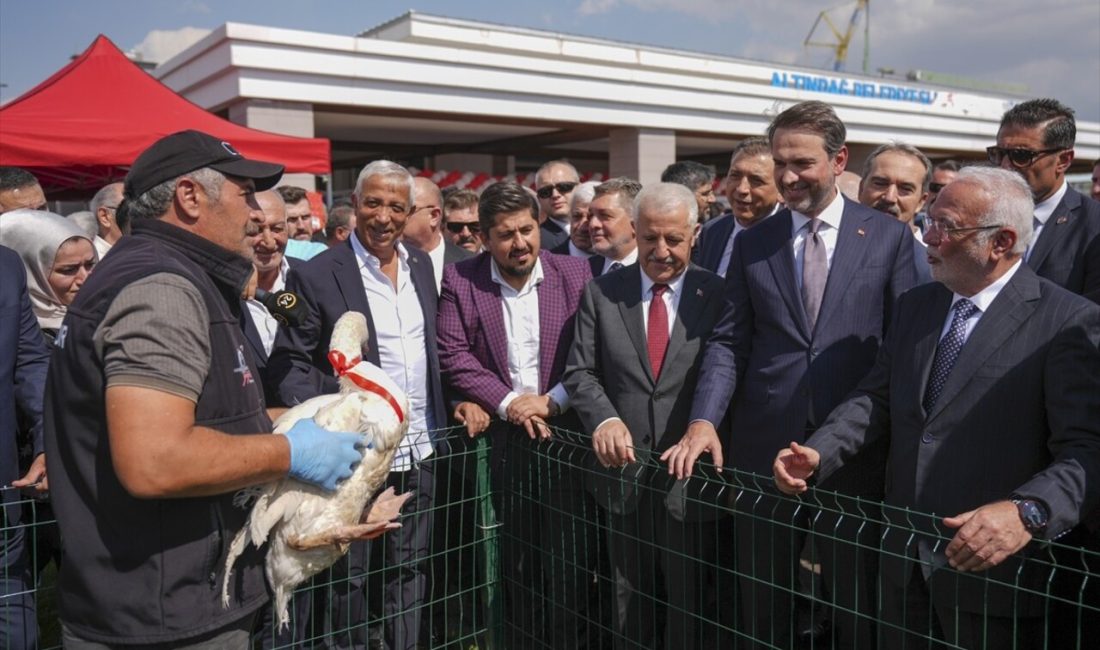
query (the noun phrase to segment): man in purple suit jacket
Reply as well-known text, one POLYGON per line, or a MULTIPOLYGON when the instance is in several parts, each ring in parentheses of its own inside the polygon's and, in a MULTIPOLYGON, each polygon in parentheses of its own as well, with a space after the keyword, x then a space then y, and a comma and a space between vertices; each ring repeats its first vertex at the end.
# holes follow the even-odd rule
MULTIPOLYGON (((563 461, 586 446, 562 434, 579 428, 569 409, 569 398, 560 381, 573 339, 573 325, 582 290, 591 276, 585 260, 541 251, 537 204, 521 186, 506 181, 489 187, 481 196, 478 213, 485 252, 445 268, 438 314, 438 350, 443 381, 452 390, 502 419, 492 426, 494 495, 498 516, 505 526, 502 549, 506 591, 506 613, 511 631, 538 636, 544 630, 554 648, 583 648, 583 602, 587 562, 584 553, 595 557, 589 524, 596 508, 584 491, 579 470, 563 461), (531 596, 543 593, 543 583, 557 596, 542 631, 538 621, 523 620, 541 610, 531 596), (535 551, 542 558, 523 557, 535 551)), ((524 645, 517 637, 509 645, 524 645)))

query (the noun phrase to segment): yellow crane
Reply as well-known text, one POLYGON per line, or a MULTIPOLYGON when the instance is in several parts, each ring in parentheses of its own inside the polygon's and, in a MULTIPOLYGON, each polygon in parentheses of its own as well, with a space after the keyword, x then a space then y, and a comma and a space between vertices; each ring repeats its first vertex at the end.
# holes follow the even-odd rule
POLYGON ((851 2, 824 10, 819 13, 809 33, 804 41, 804 46, 826 47, 834 51, 833 71, 844 71, 846 62, 849 44, 861 17, 866 16, 864 23, 863 73, 868 73, 869 33, 870 18, 869 13, 869 0, 856 0, 856 2, 851 2), (842 32, 838 29, 828 13, 849 7, 854 3, 855 7, 849 18, 846 30, 842 32), (815 32, 823 22, 832 33, 836 40, 828 42, 812 40, 815 32))

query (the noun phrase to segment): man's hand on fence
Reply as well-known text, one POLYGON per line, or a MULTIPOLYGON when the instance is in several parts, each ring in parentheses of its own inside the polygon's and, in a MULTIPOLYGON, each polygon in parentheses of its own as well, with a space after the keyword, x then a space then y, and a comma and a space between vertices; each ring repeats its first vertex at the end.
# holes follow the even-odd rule
POLYGON ((506 410, 506 414, 510 423, 518 425, 523 424, 531 417, 538 417, 544 420, 551 416, 549 403, 550 399, 548 395, 539 395, 531 393, 526 393, 518 396, 509 403, 506 410))
POLYGON ((962 514, 944 519, 945 526, 959 529, 945 551, 950 565, 960 571, 983 571, 996 566, 1025 546, 1033 538, 1021 521, 1017 506, 1010 501, 999 501, 962 514))
POLYGON ((490 416, 484 409, 477 404, 472 402, 462 402, 457 405, 453 415, 454 419, 466 426, 468 436, 472 438, 483 432, 488 428, 490 421, 490 416))
POLYGON ((46 468, 45 453, 40 453, 33 460, 26 474, 20 479, 12 481, 12 486, 18 488, 33 486, 38 493, 47 493, 49 488, 46 468))
POLYGON ((552 435, 550 427, 541 417, 534 416, 523 421, 523 425, 529 437, 533 440, 537 439, 545 441, 551 439, 552 435))
POLYGON ((593 434, 593 448, 600 462, 605 468, 620 467, 635 461, 632 435, 622 419, 615 418, 602 423, 593 434))
POLYGON ((691 476, 693 467, 699 456, 705 452, 711 453, 717 471, 722 471, 723 461, 721 445, 715 427, 709 422, 700 420, 691 423, 679 443, 671 447, 661 455, 660 460, 669 464, 669 475, 674 475, 678 479, 686 478, 691 476))
POLYGON ((777 488, 783 493, 794 496, 805 492, 808 488, 807 481, 818 468, 820 461, 820 454, 814 449, 800 445, 792 441, 791 446, 780 451, 773 465, 773 471, 777 488))

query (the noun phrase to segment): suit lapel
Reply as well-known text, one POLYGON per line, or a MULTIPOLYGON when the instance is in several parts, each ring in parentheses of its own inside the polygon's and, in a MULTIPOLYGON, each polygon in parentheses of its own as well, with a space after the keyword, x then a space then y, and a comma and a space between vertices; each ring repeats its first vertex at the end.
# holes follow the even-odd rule
POLYGON ((1072 188, 1068 188, 1062 200, 1052 213, 1046 223, 1028 258, 1027 265, 1036 270, 1041 268, 1042 264, 1055 248, 1061 248, 1062 241, 1073 235, 1073 221, 1078 218, 1081 204, 1080 197, 1072 188))
POLYGON ((1021 268, 996 297, 987 312, 983 314, 961 350, 957 360, 948 377, 939 400, 928 415, 928 422, 933 419, 957 398, 974 374, 1008 339, 1014 335, 1020 326, 1034 311, 1040 296, 1036 277, 1030 269, 1021 268))
POLYGON ((690 267, 685 272, 684 282, 681 286, 682 295, 680 297, 675 320, 672 329, 662 369, 662 377, 668 377, 674 373, 664 371, 671 366, 670 361, 676 357, 680 350, 687 342, 689 331, 688 322, 695 323, 695 318, 702 310, 702 305, 713 296, 707 295, 699 285, 703 274, 694 272, 690 267))
POLYGON ((241 308, 241 316, 243 327, 243 333, 250 346, 257 361, 262 361, 266 366, 267 355, 261 338, 247 302, 242 301, 241 308))
POLYGON ((707 240, 707 249, 703 255, 703 266, 716 272, 735 225, 734 218, 731 216, 727 221, 715 226, 713 236, 707 240))
POLYGON ((539 254, 543 273, 543 279, 536 289, 538 295, 539 319, 539 390, 541 395, 550 389, 549 381, 556 355, 558 342, 563 326, 563 319, 559 307, 562 302, 562 284, 556 267, 548 260, 549 255, 539 254))
POLYGON ((800 332, 809 340, 811 336, 806 324, 807 319, 795 275, 795 264, 792 246, 791 230, 793 221, 791 212, 788 208, 774 218, 775 223, 769 223, 771 228, 768 234, 774 239, 764 246, 775 246, 776 252, 768 257, 768 264, 775 278, 778 289, 784 301, 787 305, 800 332))
POLYGON ((507 359, 507 342, 506 329, 504 325, 502 301, 499 285, 493 282, 491 274, 491 257, 485 253, 474 277, 473 298, 480 325, 484 329, 485 339, 489 342, 488 351, 497 370, 498 376, 506 383, 511 385, 507 359))
POLYGON ((379 364, 380 360, 378 349, 377 334, 373 318, 366 296, 360 268, 353 248, 349 239, 334 260, 334 267, 333 274, 338 288, 344 300, 347 310, 360 312, 366 316, 368 327, 368 349, 367 357, 372 363, 379 364))
POLYGON ((816 327, 821 330, 835 310, 837 304, 841 302, 855 272, 862 265, 867 249, 867 240, 877 234, 868 222, 872 215, 861 215, 849 210, 849 202, 844 198, 844 211, 837 237, 837 242, 832 259, 816 327))
POLYGON ((649 359, 647 341, 642 310, 641 281, 641 272, 639 266, 635 265, 625 273, 624 281, 617 284, 613 289, 615 293, 614 300, 618 305, 625 329, 638 355, 641 366, 645 368, 648 377, 653 383, 653 374, 649 359))

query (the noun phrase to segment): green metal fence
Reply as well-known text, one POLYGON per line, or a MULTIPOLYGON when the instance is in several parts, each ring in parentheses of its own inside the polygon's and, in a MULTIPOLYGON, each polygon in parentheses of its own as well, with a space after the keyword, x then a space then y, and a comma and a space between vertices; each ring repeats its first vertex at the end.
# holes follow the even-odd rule
MULTIPOLYGON (((692 479, 675 482, 653 455, 640 454, 638 464, 609 470, 596 464, 587 436, 558 428, 550 441, 535 443, 507 425, 495 424, 491 431, 472 441, 460 430, 449 430, 439 450, 414 472, 434 478, 428 546, 397 565, 385 561, 390 535, 362 548, 362 562, 342 563, 300 588, 295 596, 290 632, 280 632, 258 620, 254 647, 382 647, 399 616, 416 612, 418 647, 454 650, 530 648, 1001 648, 1100 648, 1100 559, 1095 540, 1078 533, 1054 542, 1034 542, 995 571, 963 574, 945 565, 943 553, 952 533, 941 524, 944 513, 920 513, 889 508, 872 497, 858 498, 814 489, 799 500, 777 495, 770 478, 700 465, 692 479), (418 570, 426 576, 427 589, 417 601, 387 605, 385 585, 418 570), (352 602, 347 595, 362 583, 362 598, 352 602)), ((19 534, 28 540, 41 648, 59 647, 53 550, 56 532, 46 503, 25 500, 23 521, 0 529, 5 545, 19 534)), ((0 608, 14 608, 23 594, 9 590, 0 594, 0 608)), ((5 635, 5 648, 25 648, 21 640, 5 635)))

